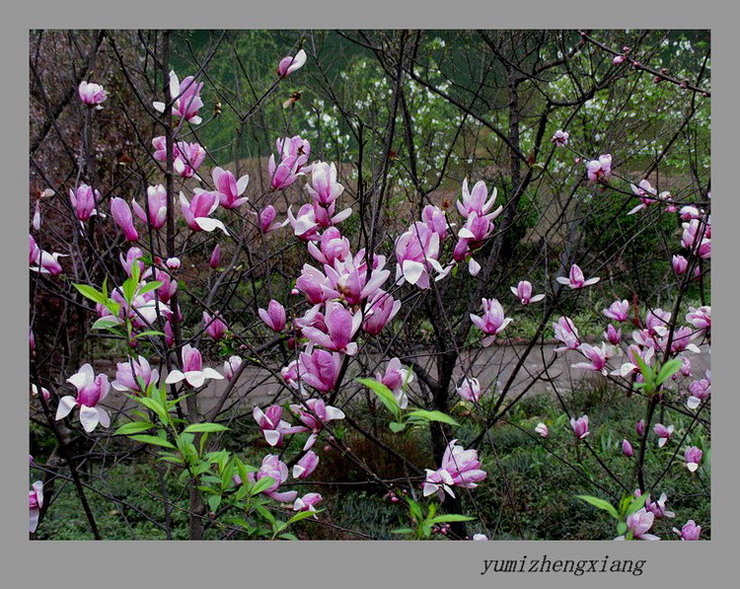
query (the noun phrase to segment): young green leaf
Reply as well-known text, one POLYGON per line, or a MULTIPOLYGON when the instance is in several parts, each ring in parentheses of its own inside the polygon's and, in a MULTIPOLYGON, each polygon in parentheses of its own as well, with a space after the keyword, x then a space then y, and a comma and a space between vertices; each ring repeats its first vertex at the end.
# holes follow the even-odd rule
POLYGON ((156 445, 172 449, 177 449, 174 445, 165 439, 155 436, 143 434, 136 435, 130 435, 130 438, 134 440, 153 445, 156 445))
POLYGON ((194 433, 219 432, 228 430, 227 427, 219 424, 211 423, 200 423, 190 425, 183 430, 184 433, 194 433))
POLYGON ((156 426, 154 424, 148 421, 143 422, 137 421, 124 424, 117 429, 114 433, 114 435, 127 435, 140 433, 148 430, 156 426))
POLYGON ((386 408, 395 416, 396 420, 400 419, 401 409, 391 390, 383 384, 373 379, 365 378, 361 378, 356 380, 371 389, 375 393, 386 408))
POLYGON ((432 421, 444 423, 455 426, 460 425, 453 418, 439 411, 415 410, 409 413, 409 417, 420 419, 426 421, 432 421))
POLYGON ((615 519, 620 520, 619 514, 615 508, 611 504, 604 500, 596 497, 584 495, 578 495, 577 497, 582 500, 585 501, 593 506, 606 511, 615 519))

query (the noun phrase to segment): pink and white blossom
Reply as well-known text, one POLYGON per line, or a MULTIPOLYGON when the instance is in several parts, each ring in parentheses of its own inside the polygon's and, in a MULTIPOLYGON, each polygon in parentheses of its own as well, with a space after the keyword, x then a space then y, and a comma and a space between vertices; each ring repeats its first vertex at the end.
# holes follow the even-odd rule
POLYGON ((107 98, 107 91, 99 84, 83 81, 79 84, 78 91, 78 95, 83 104, 93 107, 98 110, 103 109, 102 104, 107 98))
POLYGON ((215 370, 209 367, 202 367, 202 357, 200 351, 189 344, 185 344, 182 349, 181 353, 182 363, 182 371, 174 369, 168 374, 165 380, 165 384, 175 384, 185 380, 190 387, 197 388, 202 387, 206 380, 212 379, 221 380, 225 378, 215 370))
POLYGON ((573 264, 570 269, 568 278, 562 277, 557 277, 556 280, 561 284, 569 286, 572 289, 578 289, 590 286, 598 282, 601 278, 596 277, 585 279, 583 272, 578 265, 573 264))
POLYGON ((515 286, 510 287, 511 292, 520 300, 521 304, 526 305, 540 301, 544 299, 546 295, 542 294, 532 295, 533 286, 529 281, 521 281, 515 286))
POLYGON ((96 376, 91 364, 84 364, 77 373, 66 380, 77 389, 76 398, 70 395, 64 396, 60 399, 56 414, 56 420, 64 419, 76 406, 80 409, 80 422, 87 433, 91 433, 100 423, 103 427, 110 427, 110 418, 106 410, 97 405, 107 396, 110 389, 110 384, 107 375, 101 374, 96 376))
POLYGON ((300 49, 295 56, 285 56, 279 63, 277 70, 280 77, 284 78, 301 68, 306 63, 307 58, 306 52, 302 49, 300 49))

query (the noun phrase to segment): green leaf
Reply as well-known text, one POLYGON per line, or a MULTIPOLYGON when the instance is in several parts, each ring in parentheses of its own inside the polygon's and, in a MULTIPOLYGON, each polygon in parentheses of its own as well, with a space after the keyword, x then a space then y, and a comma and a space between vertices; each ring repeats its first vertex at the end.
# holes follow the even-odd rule
POLYGON ((272 513, 262 505, 256 504, 254 508, 260 515, 274 525, 276 521, 272 513))
POLYGON ((87 285, 81 284, 73 284, 74 287, 85 297, 97 303, 104 304, 109 300, 104 294, 93 287, 87 285))
POLYGON ((219 424, 211 423, 199 423, 197 424, 190 425, 183 430, 183 433, 195 433, 202 432, 200 433, 213 432, 219 432, 228 430, 227 427, 219 424))
POLYGON ((208 498, 208 504, 210 508, 212 512, 218 511, 217 510, 221 503, 222 499, 221 495, 212 495, 212 496, 208 498))
POLYGON ((624 535, 627 530, 627 526, 625 522, 620 522, 617 526, 617 533, 620 535, 624 535))
POLYGON ((596 497, 584 495, 578 495, 577 497, 582 500, 585 501, 593 506, 606 511, 615 519, 620 520, 619 515, 616 509, 608 502, 602 499, 596 497))
POLYGON ((414 530, 410 528, 401 528, 390 531, 393 534, 415 534, 415 530, 414 530))
POLYGON ((135 338, 142 338, 150 336, 163 336, 164 334, 165 333, 159 331, 153 330, 149 330, 138 333, 135 338))
POLYGON ((253 496, 260 493, 271 486, 275 483, 274 478, 267 476, 260 479, 254 483, 250 490, 250 494, 253 496))
POLYGON ((675 358, 665 363, 661 368, 656 379, 656 384, 660 385, 674 374, 679 371, 682 365, 682 360, 675 358))
POLYGON ((142 397, 137 397, 136 400, 137 400, 146 407, 154 412, 160 419, 164 424, 168 424, 170 421, 169 414, 163 405, 156 400, 152 398, 142 397))
POLYGON ((473 517, 456 514, 447 514, 443 515, 437 516, 428 521, 432 524, 451 522, 455 522, 472 521, 476 519, 473 517))
POLYGON ((460 425, 453 418, 439 411, 415 410, 409 413, 409 417, 430 421, 440 422, 455 426, 460 425))
POLYGON ((399 419, 401 413, 401 409, 392 392, 387 386, 373 379, 367 378, 361 378, 356 381, 371 389, 375 393, 386 408, 394 415, 396 419, 399 419))
POLYGON ((145 422, 135 421, 124 424, 117 429, 114 433, 114 435, 127 435, 140 433, 148 430, 156 426, 154 424, 148 421, 145 422))
POLYGON ((307 518, 311 517, 316 514, 322 510, 317 511, 304 511, 300 512, 293 516, 286 522, 286 527, 292 524, 307 518))
POLYGON ((102 317, 97 319, 92 326, 92 329, 108 329, 116 327, 120 324, 118 320, 107 317, 102 317))
POLYGON ((625 515, 626 516, 631 514, 642 508, 645 504, 649 494, 644 494, 638 497, 634 497, 629 504, 626 510, 625 515))
POLYGON ((392 432, 397 433, 405 429, 406 425, 405 423, 394 422, 390 422, 389 427, 392 432))
POLYGON ((294 541, 297 541, 298 539, 294 534, 290 533, 283 533, 279 535, 276 537, 283 539, 294 541))
POLYGON ((141 434, 137 435, 130 435, 131 439, 149 444, 156 445, 172 449, 177 449, 174 445, 165 439, 156 436, 141 434))
POLYGON ((159 288, 164 284, 162 281, 153 281, 146 284, 138 290, 138 295, 142 295, 159 288))

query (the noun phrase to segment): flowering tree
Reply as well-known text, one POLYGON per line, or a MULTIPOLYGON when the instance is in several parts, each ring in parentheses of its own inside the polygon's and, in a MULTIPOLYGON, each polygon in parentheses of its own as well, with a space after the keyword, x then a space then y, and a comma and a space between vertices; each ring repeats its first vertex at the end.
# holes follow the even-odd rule
MULTIPOLYGON (((54 449, 31 467, 44 477, 29 494, 31 533, 41 529, 58 480, 71 481, 93 537, 103 538, 93 505, 105 501, 137 513, 172 538, 174 508, 187 512, 187 537, 291 539, 310 522, 337 530, 324 495, 334 484, 321 478, 322 462, 338 461, 362 474, 360 484, 400 507, 395 533, 416 539, 494 537, 491 515, 481 503, 501 475, 507 502, 512 495, 492 437, 503 424, 524 432, 531 443, 569 468, 582 491, 578 497, 614 518, 616 539, 657 539, 653 520, 673 517, 660 486, 681 458, 700 493, 708 493, 710 373, 698 374, 691 361, 711 344, 710 272, 711 227, 708 155, 709 52, 700 34, 682 63, 670 61, 686 41, 666 33, 503 31, 435 34, 418 31, 289 34, 137 32, 70 33, 32 32, 31 248, 31 420, 53 436, 54 449), (602 383, 642 415, 633 431, 591 433, 596 424, 562 391, 553 367, 563 364, 602 383), (123 461, 154 462, 160 485, 161 518, 105 491, 105 472, 123 461), (529 390, 542 383, 557 402, 557 414, 534 424, 518 412, 529 390), (524 342, 512 364, 488 373, 515 340, 524 342), (372 457, 396 466, 399 476, 388 476, 372 457), (345 53, 339 67, 329 56, 340 45, 345 53), (265 39, 276 46, 266 66, 265 39), (72 68, 51 67, 62 55, 72 68)), ((691 519, 675 534, 683 540, 698 539, 701 528, 691 519)), ((342 533, 373 537, 360 528, 342 533)))

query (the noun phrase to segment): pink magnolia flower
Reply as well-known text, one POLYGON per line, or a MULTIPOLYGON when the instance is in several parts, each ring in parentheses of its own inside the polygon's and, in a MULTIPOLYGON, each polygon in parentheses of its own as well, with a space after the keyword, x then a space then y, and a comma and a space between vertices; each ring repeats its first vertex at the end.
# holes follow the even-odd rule
POLYGON ((598 160, 592 160, 586 163, 586 168, 589 181, 594 182, 602 182, 609 178, 611 171, 612 156, 610 154, 607 154, 599 156, 598 160))
POLYGON ((472 190, 468 190, 468 182, 466 177, 462 184, 462 199, 456 202, 457 209, 464 218, 468 219, 471 213, 475 212, 479 218, 484 218, 489 222, 494 220, 503 210, 502 205, 489 214, 489 211, 494 205, 497 194, 497 190, 495 186, 489 199, 485 182, 479 181, 474 185, 472 190))
POLYGON ((220 220, 209 217, 216 209, 219 203, 218 198, 218 193, 204 191, 196 188, 192 201, 188 201, 184 194, 180 191, 180 201, 182 214, 190 228, 194 231, 203 231, 212 232, 217 228, 221 230, 228 237, 228 233, 224 225, 220 220))
POLYGON ((521 304, 526 305, 540 301, 545 298, 545 294, 540 294, 532 296, 532 284, 528 281, 521 281, 515 286, 510 287, 511 292, 520 300, 521 304))
POLYGON ((550 140, 557 146, 563 146, 567 145, 569 137, 569 133, 560 129, 558 129, 550 140))
MULTIPOLYGON (((180 82, 174 71, 170 71, 170 98, 173 100, 172 115, 183 118, 186 121, 196 125, 201 123, 202 119, 198 114, 199 110, 203 105, 200 93, 204 83, 196 83, 194 77, 188 76, 180 82)), ((153 105, 156 111, 163 113, 166 105, 162 102, 154 102, 153 105)))
POLYGON ((258 313, 263 322, 275 332, 279 332, 283 330, 286 324, 286 312, 283 306, 276 300, 270 300, 267 311, 262 308, 258 309, 258 313))
POLYGON ((77 373, 66 380, 77 389, 77 398, 68 395, 61 398, 57 409, 56 420, 64 419, 75 407, 80 407, 80 422, 87 433, 92 432, 98 424, 109 427, 110 423, 109 415, 102 407, 98 407, 98 403, 106 397, 110 389, 110 385, 107 375, 101 374, 96 376, 91 364, 84 364, 77 373))
POLYGON ((701 530, 701 526, 696 525, 696 523, 692 520, 688 520, 686 524, 679 531, 676 527, 672 528, 673 532, 679 535, 682 541, 698 541, 700 534, 701 530))
POLYGON ((322 393, 327 393, 333 390, 336 383, 341 366, 341 355, 324 350, 318 349, 310 350, 309 346, 309 351, 300 353, 297 367, 298 375, 301 381, 322 393))
POLYGON ((209 261, 209 267, 215 270, 219 267, 221 259, 221 251, 220 244, 216 244, 213 249, 210 256, 209 261))
POLYGON ((422 222, 415 222, 407 231, 397 238, 395 245, 396 260, 397 264, 396 273, 396 283, 401 284, 406 281, 423 289, 430 289, 429 271, 433 269, 438 273, 437 280, 447 275, 438 260, 440 252, 439 246, 440 242, 439 234, 431 230, 428 225, 422 222))
POLYGON ((627 213, 629 215, 634 214, 639 211, 645 209, 654 202, 654 200, 657 196, 657 191, 651 185, 647 179, 643 179, 638 186, 630 184, 631 189, 634 194, 639 197, 641 202, 627 213))
POLYGON ((271 179, 271 186, 273 190, 281 190, 288 187, 300 177, 310 170, 306 165, 310 156, 310 143, 299 136, 279 138, 275 141, 277 149, 280 154, 281 162, 277 164, 273 153, 268 162, 268 172, 271 179))
POLYGON ((426 478, 423 484, 423 495, 427 496, 436 492, 442 500, 445 492, 454 497, 454 493, 450 487, 454 486, 471 489, 477 487, 478 483, 486 478, 487 473, 481 469, 481 463, 478 459, 477 451, 473 449, 466 450, 461 446, 456 444, 457 440, 453 439, 448 445, 443 456, 441 467, 436 472, 426 468, 426 478))
POLYGON ((142 279, 147 278, 153 273, 150 267, 145 273, 145 265, 142 259, 144 256, 144 252, 139 247, 133 246, 127 250, 125 258, 122 253, 119 255, 119 259, 124 270, 129 277, 132 276, 132 273, 134 265, 138 266, 139 270, 139 275, 142 279))
POLYGON ((69 197, 72 205, 75 210, 76 217, 81 221, 87 221, 93 215, 97 214, 96 205, 101 200, 101 195, 98 190, 94 190, 86 184, 82 184, 73 191, 71 188, 69 191, 69 197))
POLYGON ((282 223, 275 221, 276 213, 274 206, 268 204, 259 214, 259 220, 261 229, 264 234, 266 234, 283 227, 290 222, 287 218, 282 223))
POLYGON ((44 501, 43 488, 43 481, 35 481, 32 486, 33 490, 29 491, 29 532, 34 534, 37 530, 40 510, 43 506, 44 501))
POLYGON ((279 492, 278 489, 282 483, 286 481, 289 473, 287 465, 281 461, 277 455, 267 455, 263 459, 260 469, 257 473, 249 472, 247 476, 250 482, 253 484, 263 478, 268 477, 273 478, 273 483, 262 492, 269 497, 279 502, 291 502, 295 500, 297 496, 297 491, 289 491, 279 492))
POLYGON ((358 350, 357 343, 352 341, 352 339, 362 323, 362 314, 358 312, 354 315, 339 302, 331 301, 326 303, 324 317, 325 331, 309 326, 303 328, 302 332, 310 341, 331 351, 341 352, 351 356, 355 355, 358 350))
POLYGON ((637 432, 638 437, 642 438, 644 436, 645 432, 645 422, 642 418, 640 420, 636 422, 635 428, 636 434, 637 432))
POLYGON ((688 267, 688 260, 684 256, 680 255, 672 255, 672 267, 674 271, 677 275, 682 275, 687 271, 688 267))
POLYGON ((612 320, 620 322, 627 321, 630 304, 627 300, 613 302, 608 308, 602 311, 603 315, 612 320))
POLYGON ((570 269, 568 278, 562 277, 557 277, 556 280, 561 284, 569 286, 572 289, 580 289, 597 283, 600 279, 599 277, 594 277, 586 280, 582 271, 578 265, 573 264, 570 269))
POLYGON ((161 184, 147 187, 147 205, 148 213, 133 199, 132 204, 133 212, 142 222, 147 223, 154 229, 160 229, 166 224, 167 208, 167 192, 165 187, 161 184))
POLYGON ((711 327, 711 306, 702 306, 698 308, 689 307, 689 311, 686 316, 686 321, 692 325, 698 330, 703 332, 708 331, 711 327))
POLYGON ((319 457, 311 449, 293 466, 293 477, 297 479, 307 479, 315 470, 319 463, 319 457))
POLYGON ((566 317, 561 317, 557 322, 553 323, 554 334, 555 338, 564 344, 564 345, 555 349, 556 352, 577 349, 581 343, 578 332, 572 321, 566 317))
POLYGON ((658 447, 663 447, 670 438, 675 428, 671 425, 666 426, 657 422, 654 427, 654 431, 658 439, 658 447))
POLYGON ((495 336, 503 331, 513 319, 505 317, 504 311, 500 303, 495 299, 490 299, 482 298, 483 315, 481 316, 470 314, 471 322, 488 336, 481 339, 483 346, 490 346, 495 340, 495 336))
POLYGON ((371 335, 378 335, 382 330, 397 314, 401 307, 401 302, 382 290, 378 290, 368 303, 363 319, 362 328, 365 332, 371 335))
POLYGON ((344 261, 336 260, 333 265, 324 264, 324 269, 329 283, 330 291, 339 293, 339 298, 343 299, 350 306, 359 305, 363 300, 374 297, 379 293, 382 286, 390 275, 390 271, 385 269, 385 256, 373 256, 372 269, 368 278, 367 266, 365 258, 365 250, 361 249, 353 258, 348 258, 344 261))
POLYGON ((130 241, 137 241, 139 236, 137 231, 134 226, 132 213, 130 207, 122 198, 114 197, 111 201, 110 207, 111 215, 116 223, 123 232, 126 239, 130 241))
POLYGON ((160 301, 163 303, 168 303, 179 287, 178 281, 172 278, 170 274, 163 270, 159 269, 155 269, 155 280, 163 283, 161 287, 156 290, 160 301))
POLYGON ((577 349, 591 362, 581 362, 572 365, 572 368, 582 369, 600 372, 605 376, 608 374, 608 370, 606 366, 608 355, 605 343, 602 343, 600 347, 590 345, 586 343, 582 343, 577 349))
POLYGON ((218 341, 226 335, 228 331, 228 327, 220 317, 219 313, 215 312, 213 318, 209 313, 204 311, 203 316, 204 329, 206 334, 215 341, 218 341))
POLYGON ((182 349, 181 354, 183 371, 172 369, 165 380, 165 384, 175 384, 185 380, 191 387, 196 388, 202 387, 206 380, 212 379, 221 380, 225 378, 215 370, 209 367, 202 368, 202 357, 200 351, 186 343, 182 349))
POLYGON ((78 88, 78 95, 80 99, 85 105, 94 107, 98 110, 103 109, 102 104, 107 98, 107 93, 103 86, 94 83, 90 83, 86 81, 82 81, 78 88))
POLYGON ((694 219, 687 223, 682 224, 683 231, 681 241, 682 247, 694 253, 703 259, 707 259, 711 257, 711 226, 702 227, 702 222, 698 219, 694 219))
POLYGON ((682 206, 679 212, 679 216, 682 221, 690 221, 696 219, 701 219, 702 215, 698 208, 694 206, 690 205, 682 206))
POLYGON ((285 56, 279 63, 277 70, 279 76, 284 78, 301 68, 305 63, 307 59, 306 52, 302 49, 300 49, 295 56, 285 56))
POLYGON ((624 456, 628 457, 632 457, 634 453, 633 450, 631 443, 626 439, 623 439, 622 446, 622 452, 624 456))
POLYGON ((671 518, 675 517, 675 513, 667 510, 666 507, 667 497, 666 493, 662 493, 658 500, 653 502, 649 494, 645 504, 645 509, 648 511, 653 513, 656 518, 671 518))
POLYGON ((589 420, 587 415, 584 415, 578 419, 570 418, 570 424, 577 439, 582 440, 590 434, 589 427, 589 420))
POLYGON ((29 235, 30 239, 30 252, 29 259, 31 265, 29 269, 32 271, 55 276, 62 273, 63 269, 57 259, 61 257, 67 257, 67 254, 62 254, 57 252, 51 253, 42 250, 37 246, 33 237, 29 235))
POLYGON ((319 304, 331 299, 340 297, 340 293, 332 288, 328 277, 319 270, 308 264, 304 264, 301 275, 297 278, 295 286, 298 291, 304 293, 306 297, 311 304, 319 304))
POLYGON ((548 438, 549 436, 549 430, 546 424, 540 422, 535 426, 534 431, 538 434, 543 438, 548 438))
POLYGON ((301 428, 294 428, 286 421, 282 420, 283 409, 278 405, 272 405, 264 411, 260 408, 256 406, 253 411, 253 417, 259 426, 266 440, 270 446, 277 447, 281 447, 285 435, 301 431, 305 431, 301 428))
POLYGON ((292 207, 289 207, 287 213, 287 220, 293 229, 294 235, 300 239, 306 241, 315 241, 320 239, 319 230, 319 224, 316 218, 315 209, 312 204, 308 203, 301 206, 296 217, 292 212, 292 207))
POLYGON ((231 355, 228 360, 224 362, 224 367, 223 369, 224 375, 227 381, 231 381, 234 377, 236 373, 242 365, 242 359, 236 355, 231 355))
POLYGON ((296 499, 293 506, 293 511, 309 511, 313 512, 316 511, 316 505, 323 500, 322 496, 319 493, 314 492, 306 494, 302 497, 296 499))
POLYGON ((708 378, 692 381, 689 385, 689 389, 690 395, 687 401, 687 407, 691 409, 695 409, 706 399, 708 399, 711 394, 711 380, 708 378))
POLYGON ((422 211, 422 221, 429 226, 430 229, 439 235, 441 240, 445 238, 447 234, 448 225, 446 217, 445 211, 436 206, 430 204, 425 206, 422 211))
POLYGON ((482 396, 483 392, 480 386, 478 379, 465 377, 456 390, 456 391, 461 398, 470 402, 477 403, 482 396))
POLYGON ((603 338, 611 344, 617 346, 620 342, 622 337, 622 333, 621 328, 619 329, 615 328, 612 324, 609 324, 606 331, 602 335, 603 338))
POLYGON ((173 162, 174 171, 184 178, 189 178, 193 177, 198 178, 196 171, 204 161, 206 156, 206 151, 201 145, 196 143, 177 142, 177 154, 173 162))
MULTIPOLYGON (((654 521, 654 513, 647 511, 644 507, 627 516, 626 523, 629 532, 632 532, 632 538, 636 540, 660 540, 660 538, 652 534, 647 533, 652 526, 654 521)), ((619 536, 615 540, 625 540, 626 536, 619 536)))
POLYGON ((212 172, 213 181, 216 187, 220 203, 222 207, 229 209, 237 208, 248 201, 248 197, 242 197, 249 183, 249 175, 242 176, 237 180, 232 172, 224 170, 220 167, 216 167, 212 172))
POLYGON ((331 421, 345 418, 344 412, 340 409, 330 405, 326 405, 324 401, 320 399, 308 399, 304 405, 294 404, 289 405, 291 410, 305 426, 301 431, 310 431, 311 434, 303 448, 304 451, 311 449, 317 440, 320 433, 324 428, 325 424, 331 421))
POLYGON ((404 389, 408 383, 412 382, 414 378, 413 371, 403 366, 398 358, 394 357, 389 362, 383 375, 376 373, 376 379, 387 387, 393 394, 401 409, 406 409, 408 406, 408 397, 404 389))
POLYGON ((624 55, 618 55, 613 58, 612 63, 614 65, 618 65, 624 62, 626 58, 624 55))
POLYGON ((143 356, 139 355, 137 360, 130 358, 127 362, 117 363, 116 379, 111 383, 113 388, 118 391, 129 392, 136 394, 143 394, 149 386, 153 384, 156 386, 159 379, 159 373, 157 369, 152 369, 148 361, 143 356))
POLYGON ((168 258, 165 262, 166 267, 171 270, 176 270, 180 268, 181 266, 181 261, 176 257, 171 257, 173 258, 168 258))
POLYGON ((695 472, 698 468, 703 456, 703 452, 697 446, 692 446, 687 448, 684 455, 686 466, 691 473, 695 472))
POLYGON ((337 180, 337 170, 334 163, 318 162, 312 166, 311 184, 305 184, 305 188, 315 202, 325 207, 333 203, 343 193, 344 187, 337 180))

